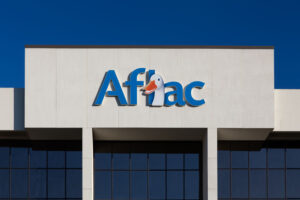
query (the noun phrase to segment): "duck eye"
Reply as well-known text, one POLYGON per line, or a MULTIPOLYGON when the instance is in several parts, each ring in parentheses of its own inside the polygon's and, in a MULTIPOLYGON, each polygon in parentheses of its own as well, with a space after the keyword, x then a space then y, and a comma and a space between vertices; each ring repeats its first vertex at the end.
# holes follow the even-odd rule
POLYGON ((158 81, 160 81, 160 78, 158 78, 158 81))

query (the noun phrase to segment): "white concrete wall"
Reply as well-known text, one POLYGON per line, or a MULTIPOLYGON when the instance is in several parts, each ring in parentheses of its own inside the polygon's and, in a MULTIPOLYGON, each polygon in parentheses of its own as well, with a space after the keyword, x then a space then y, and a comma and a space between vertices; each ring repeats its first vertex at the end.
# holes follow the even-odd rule
POLYGON ((274 130, 277 131, 300 131, 300 90, 290 90, 286 89, 288 90, 275 90, 275 126, 274 130))
POLYGON ((93 200, 94 198, 94 158, 93 135, 92 128, 83 128, 82 131, 82 199, 85 200, 93 200))
POLYGON ((8 131, 19 130, 23 130, 24 128, 24 89, 20 88, 0 88, 0 132, 1 130, 8 131))
POLYGON ((14 89, 12 88, 1 88, 0 91, 0 129, 3 130, 14 130, 14 89))
MULTIPOLYGON (((274 54, 273 49, 201 49, 131 48, 95 48, 91 49, 81 48, 70 49, 66 48, 26 48, 25 85, 26 90, 25 121, 26 127, 146 127, 180 127, 259 128, 274 128, 274 98, 273 94, 274 76, 274 54), (157 73, 163 76, 165 82, 178 81, 184 86, 193 81, 204 81, 206 85, 202 90, 195 90, 194 97, 199 98, 205 98, 206 104, 199 107, 178 107, 174 106, 170 107, 153 108, 145 106, 145 97, 138 93, 138 106, 118 106, 114 98, 105 98, 102 106, 92 106, 94 100, 106 71, 114 69, 123 84, 130 72, 139 67, 144 67, 148 69, 155 69, 157 73)), ((145 75, 140 75, 139 80, 145 80, 145 75)), ((127 88, 123 89, 126 96, 127 88)))
POLYGON ((202 159, 203 165, 203 199, 208 200, 217 200, 218 198, 218 157, 217 159, 218 154, 217 150, 218 142, 218 137, 217 128, 216 128, 210 127, 212 128, 208 128, 207 132, 204 136, 203 141, 202 139, 203 145, 203 161, 202 159))

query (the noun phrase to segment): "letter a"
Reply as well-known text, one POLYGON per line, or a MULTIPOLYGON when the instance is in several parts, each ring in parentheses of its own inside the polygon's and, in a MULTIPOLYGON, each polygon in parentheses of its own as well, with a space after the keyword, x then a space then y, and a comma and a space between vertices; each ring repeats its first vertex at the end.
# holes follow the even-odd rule
POLYGON ((94 105, 101 105, 103 101, 105 94, 110 97, 116 97, 117 103, 118 101, 119 105, 126 105, 127 103, 123 92, 118 79, 114 70, 111 70, 107 71, 103 81, 101 85, 95 100, 94 103, 94 105), (112 90, 113 91, 107 91, 108 87, 111 82, 112 90))

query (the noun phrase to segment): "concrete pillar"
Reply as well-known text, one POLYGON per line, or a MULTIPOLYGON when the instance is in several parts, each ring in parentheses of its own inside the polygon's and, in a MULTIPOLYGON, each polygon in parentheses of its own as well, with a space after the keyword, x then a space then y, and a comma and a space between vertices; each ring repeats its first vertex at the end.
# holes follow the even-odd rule
POLYGON ((93 135, 92 128, 83 128, 82 131, 82 185, 83 183, 82 188, 83 195, 82 193, 83 200, 93 200, 94 198, 94 173, 93 152, 93 135))
POLYGON ((218 198, 218 183, 217 181, 218 177, 217 156, 217 144, 218 140, 217 135, 217 128, 208 128, 206 133, 203 138, 203 199, 206 200, 217 200, 218 198))

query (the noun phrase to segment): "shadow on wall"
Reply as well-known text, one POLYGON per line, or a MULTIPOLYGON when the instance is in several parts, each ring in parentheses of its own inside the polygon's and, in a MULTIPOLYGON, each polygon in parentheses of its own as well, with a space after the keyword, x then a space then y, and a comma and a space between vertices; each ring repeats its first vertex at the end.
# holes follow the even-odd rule
POLYGON ((24 88, 14 88, 14 130, 24 130, 24 121, 25 117, 24 113, 25 109, 24 100, 25 95, 24 88))

